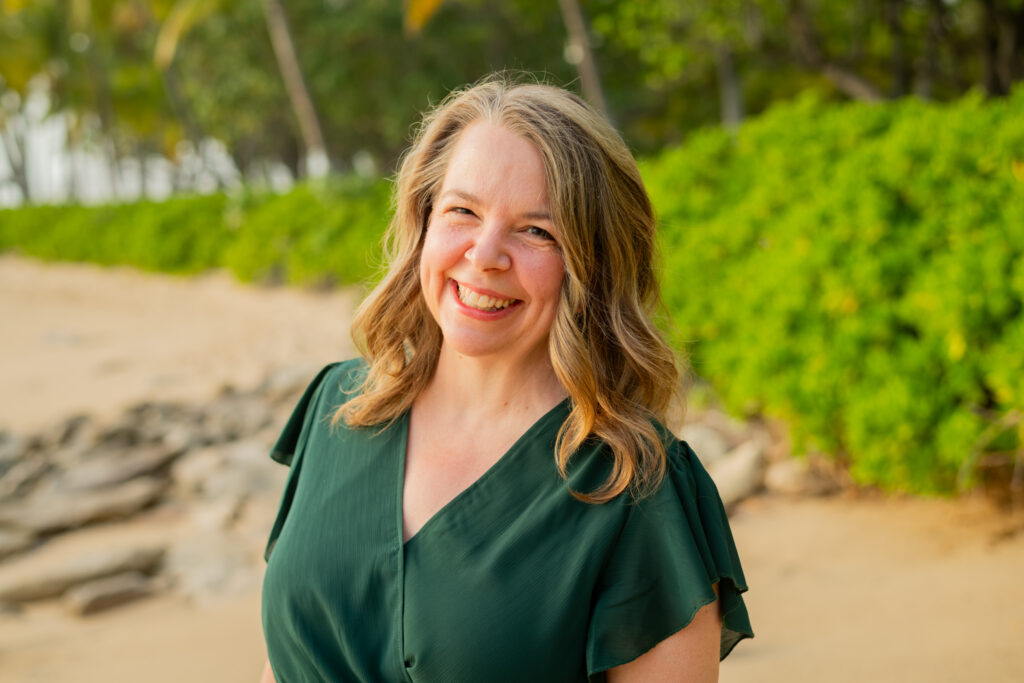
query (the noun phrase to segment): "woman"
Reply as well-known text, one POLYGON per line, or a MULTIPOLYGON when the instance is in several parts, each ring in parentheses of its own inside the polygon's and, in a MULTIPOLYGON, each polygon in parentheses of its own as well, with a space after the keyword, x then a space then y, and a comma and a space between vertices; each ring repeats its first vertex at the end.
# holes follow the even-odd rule
POLYGON ((557 88, 491 79, 448 97, 423 123, 398 173, 395 213, 387 236, 388 274, 357 312, 354 333, 365 359, 327 366, 307 389, 272 455, 292 469, 268 546, 263 611, 269 658, 264 680, 293 681, 709 681, 717 679, 718 663, 740 639, 752 635, 742 599, 744 580, 718 494, 691 450, 660 426, 679 377, 674 356, 649 318, 658 293, 652 267, 655 234, 653 213, 634 160, 614 130, 576 96, 557 88))

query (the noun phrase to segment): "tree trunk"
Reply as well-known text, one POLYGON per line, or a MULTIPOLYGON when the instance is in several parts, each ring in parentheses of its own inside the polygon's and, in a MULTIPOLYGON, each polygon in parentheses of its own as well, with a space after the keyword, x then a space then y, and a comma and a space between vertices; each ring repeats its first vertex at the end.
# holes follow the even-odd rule
POLYGON ((161 73, 164 90, 168 103, 173 114, 181 124, 187 138, 192 144, 196 153, 205 168, 214 179, 218 190, 225 188, 227 184, 221 173, 210 164, 203 150, 202 143, 205 135, 193 115, 190 107, 181 92, 176 70, 173 60, 161 73))
POLYGON ((798 59, 806 69, 818 72, 833 84, 838 90, 855 99, 867 101, 878 101, 882 99, 882 94, 875 86, 855 72, 830 60, 821 45, 821 41, 800 0, 792 0, 789 4, 787 12, 787 22, 793 37, 793 41, 798 59))
POLYGON ((148 172, 148 153, 144 145, 141 144, 136 147, 136 157, 138 165, 139 191, 139 199, 144 200, 149 199, 148 186, 149 177, 148 172))
POLYGON ((579 74, 584 97, 601 113, 607 118, 611 120, 604 96, 596 64, 588 36, 585 20, 578 0, 559 0, 560 9, 569 37, 568 50, 579 74))
POLYGON ((101 152, 105 162, 110 180, 111 197, 117 200, 120 171, 115 136, 116 114, 108 76, 110 72, 109 63, 100 52, 98 35, 94 28, 90 11, 87 22, 83 28, 89 38, 84 54, 87 66, 87 71, 95 97, 94 104, 99 118, 102 137, 101 152))
POLYGON ((943 43, 947 38, 945 23, 946 10, 943 0, 928 0, 928 24, 919 78, 916 87, 917 94, 926 99, 931 99, 935 91, 936 84, 940 76, 940 50, 943 43))
MULTIPOLYGON (((11 178, 22 194, 22 201, 27 204, 32 202, 33 198, 27 176, 26 161, 26 138, 23 120, 14 120, 3 112, 0 112, 0 144, 3 148, 4 154, 11 170, 11 178)), ((16 117, 20 119, 24 117, 16 117)))
POLYGON ((990 96, 1001 96, 1007 94, 1008 88, 1000 72, 1000 13, 995 0, 982 0, 983 11, 983 24, 981 36, 984 68, 983 85, 990 96))
POLYGON ((66 184, 65 202, 71 204, 76 203, 80 200, 77 167, 76 152, 79 146, 79 134, 77 128, 77 122, 71 119, 72 114, 65 114, 64 118, 66 134, 65 145, 65 151, 68 161, 68 170, 66 184))
POLYGON ((322 177, 329 172, 330 166, 321 126, 313 103, 303 78, 292 38, 280 0, 263 0, 263 10, 275 56, 294 112, 297 118, 305 150, 305 172, 311 177, 322 177))
POLYGON ((906 33, 903 22, 904 0, 886 0, 885 7, 886 20, 892 41, 891 65, 892 77, 891 93, 893 97, 902 97, 909 94, 912 82, 912 73, 910 60, 907 53, 907 46, 906 33))
POLYGON ((715 58, 720 104, 722 124, 727 130, 733 130, 738 127, 744 116, 741 84, 738 77, 732 52, 726 44, 716 44, 715 49, 715 58))
POLYGON ((1013 84, 1024 79, 1024 4, 1020 4, 1015 8, 1005 8, 1006 18, 1004 29, 1003 53, 1005 62, 1005 70, 1008 90, 1013 88, 1013 84))

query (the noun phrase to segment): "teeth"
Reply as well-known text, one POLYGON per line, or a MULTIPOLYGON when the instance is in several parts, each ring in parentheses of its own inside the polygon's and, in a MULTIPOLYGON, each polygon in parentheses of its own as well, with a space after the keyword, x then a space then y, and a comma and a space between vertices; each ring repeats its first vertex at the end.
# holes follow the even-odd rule
POLYGON ((474 291, 457 284, 458 295, 461 301, 465 304, 478 310, 491 311, 504 309, 512 303, 515 299, 498 299, 485 295, 480 294, 474 291))

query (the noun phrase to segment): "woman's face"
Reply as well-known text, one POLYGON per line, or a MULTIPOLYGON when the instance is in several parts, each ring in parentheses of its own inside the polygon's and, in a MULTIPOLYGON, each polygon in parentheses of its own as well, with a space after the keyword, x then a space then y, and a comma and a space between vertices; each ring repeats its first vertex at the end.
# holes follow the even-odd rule
POLYGON ((532 143, 500 125, 481 121, 466 127, 455 144, 441 188, 430 213, 420 264, 421 287, 428 307, 442 330, 444 344, 461 355, 490 358, 512 363, 529 363, 547 359, 547 339, 557 311, 565 269, 559 239, 548 200, 545 172, 539 152, 532 143))

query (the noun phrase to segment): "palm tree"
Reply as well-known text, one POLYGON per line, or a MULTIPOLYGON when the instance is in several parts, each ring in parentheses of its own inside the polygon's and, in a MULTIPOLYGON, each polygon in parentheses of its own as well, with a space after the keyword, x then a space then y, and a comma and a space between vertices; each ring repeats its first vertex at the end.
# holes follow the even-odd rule
MULTIPOLYGON (((294 43, 283 8, 279 0, 262 0, 262 8, 278 69, 285 86, 293 112, 297 120, 304 148, 305 172, 309 177, 322 177, 331 170, 319 118, 302 73, 294 43)), ((216 8, 216 0, 176 0, 161 29, 154 55, 157 65, 166 70, 172 63, 178 44, 187 31, 216 8)))
POLYGON ((299 126, 305 149, 305 167, 307 175, 314 177, 323 177, 331 169, 318 116, 301 71, 290 30, 280 0, 263 0, 262 6, 273 48, 281 75, 299 126))

